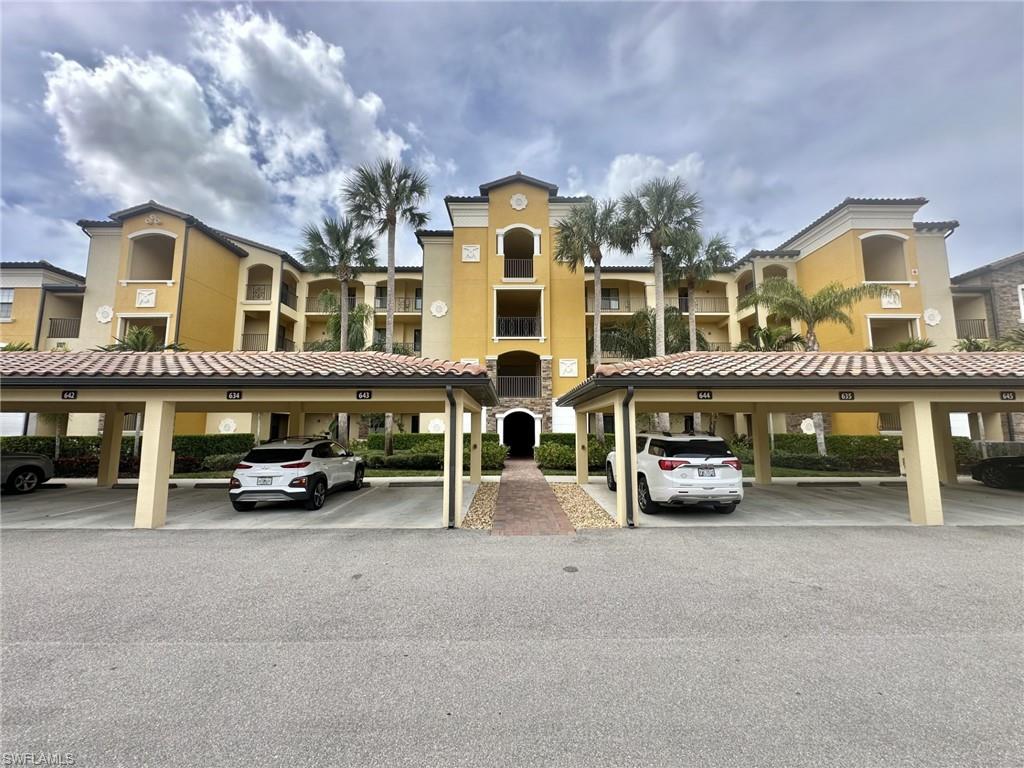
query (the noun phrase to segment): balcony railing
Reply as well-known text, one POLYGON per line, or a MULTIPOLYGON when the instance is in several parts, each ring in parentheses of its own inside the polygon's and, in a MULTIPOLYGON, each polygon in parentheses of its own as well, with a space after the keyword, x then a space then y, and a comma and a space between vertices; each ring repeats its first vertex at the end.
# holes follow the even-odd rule
POLYGON ((957 337, 963 339, 967 338, 976 339, 988 339, 987 324, 986 319, 956 319, 956 327, 957 337))
POLYGON ((50 318, 48 333, 48 338, 78 338, 80 329, 80 318, 50 318))
MULTIPOLYGON (((323 301, 323 298, 318 297, 307 297, 306 304, 306 313, 329 313, 334 311, 334 307, 323 301)), ((356 304, 356 297, 351 295, 348 299, 348 308, 350 311, 354 309, 356 304)))
POLYGON ((728 299, 725 297, 698 297, 691 299, 681 296, 679 297, 674 296, 670 297, 666 297, 666 305, 669 306, 677 307, 681 313, 688 313, 690 308, 690 303, 692 300, 695 313, 728 313, 729 309, 728 304, 728 299))
POLYGON ((135 432, 136 426, 139 416, 139 414, 135 412, 127 412, 124 414, 122 431, 127 432, 135 432))
MULTIPOLYGON (((626 296, 618 298, 602 298, 600 304, 602 312, 633 312, 642 311, 647 309, 646 300, 642 298, 635 298, 626 296)), ((593 312, 595 308, 595 303, 593 295, 587 298, 587 303, 586 312, 593 312)))
POLYGON ((497 375, 496 388, 498 396, 504 398, 536 398, 540 396, 541 388, 540 376, 509 376, 497 375))
POLYGON ((246 284, 246 301, 270 301, 272 294, 272 284, 246 284))
MULTIPOLYGON (((422 310, 422 297, 396 297, 394 301, 395 312, 418 312, 422 310)), ((375 311, 387 312, 387 298, 382 296, 376 296, 374 302, 375 311)))
POLYGON ((534 276, 533 264, 534 260, 531 258, 504 258, 504 279, 532 279, 534 276))
POLYGON ((496 336, 511 338, 537 338, 541 336, 541 319, 537 317, 496 317, 496 336))
POLYGON ((280 303, 297 310, 297 295, 286 285, 281 285, 280 303))
POLYGON ((900 416, 896 413, 880 413, 878 416, 878 430, 881 432, 898 432, 902 431, 900 416))
POLYGON ((729 343, 725 342, 707 342, 707 351, 719 352, 730 351, 732 347, 729 343))
POLYGON ((267 333, 243 333, 241 341, 241 351, 267 351, 269 336, 267 333))
POLYGON ((279 351, 292 352, 296 351, 297 348, 295 342, 291 339, 284 338, 279 340, 278 343, 279 351))

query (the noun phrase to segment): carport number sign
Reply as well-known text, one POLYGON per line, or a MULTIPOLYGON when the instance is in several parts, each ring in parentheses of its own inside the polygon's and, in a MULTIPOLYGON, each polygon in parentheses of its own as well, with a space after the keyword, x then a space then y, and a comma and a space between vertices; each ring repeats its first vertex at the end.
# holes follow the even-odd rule
POLYGON ((356 400, 368 400, 372 399, 372 390, 358 390, 356 393, 356 400))
POLYGON ((1000 401, 1016 401, 1016 391, 1000 391, 1000 401))
POLYGON ((226 400, 243 400, 243 395, 242 390, 226 390, 226 400))
POLYGON ((697 390, 697 400, 713 400, 713 392, 710 390, 697 390))
POLYGON ((61 394, 61 400, 78 400, 78 390, 63 390, 61 394))
POLYGON ((839 391, 838 397, 840 401, 855 401, 855 393, 852 391, 839 391))

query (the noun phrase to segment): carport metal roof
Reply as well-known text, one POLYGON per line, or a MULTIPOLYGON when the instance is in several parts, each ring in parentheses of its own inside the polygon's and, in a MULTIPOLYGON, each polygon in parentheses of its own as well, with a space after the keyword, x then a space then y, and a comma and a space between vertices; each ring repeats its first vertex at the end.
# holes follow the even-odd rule
POLYGON ((666 388, 689 387, 747 388, 768 387, 787 389, 828 388, 843 386, 899 388, 1024 386, 1024 352, 926 353, 754 352, 684 352, 677 354, 598 366, 592 376, 558 399, 558 406, 576 406, 610 390, 630 386, 637 388, 666 388))
POLYGON ((80 351, 76 352, 8 352, 0 355, 0 376, 6 386, 29 387, 175 387, 243 386, 249 388, 334 388, 417 389, 451 386, 465 391, 482 405, 496 405, 498 396, 484 366, 376 352, 124 352, 80 351))

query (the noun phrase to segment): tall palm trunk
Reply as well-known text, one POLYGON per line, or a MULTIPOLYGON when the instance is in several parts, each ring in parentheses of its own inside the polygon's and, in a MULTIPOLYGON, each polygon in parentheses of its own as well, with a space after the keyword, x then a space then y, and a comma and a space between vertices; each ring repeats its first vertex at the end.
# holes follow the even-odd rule
MULTIPOLYGON (((393 349, 394 316, 395 306, 395 255, 396 221, 392 215, 388 220, 387 237, 387 289, 386 312, 385 345, 385 352, 391 353, 393 349)), ((385 456, 393 455, 394 415, 388 411, 385 415, 385 427, 384 448, 385 456)))
MULTIPOLYGON (((657 356, 664 356, 666 352, 665 325, 664 267, 663 262, 663 254, 660 247, 656 244, 652 247, 655 285, 655 351, 657 356)), ((666 432, 670 431, 670 419, 668 413, 658 413, 656 418, 658 431, 666 432)))
MULTIPOLYGON (((815 411, 812 415, 812 422, 814 427, 817 451, 819 455, 823 456, 827 455, 827 450, 823 414, 815 411)), ((819 352, 819 345, 813 324, 809 324, 806 336, 806 350, 812 352, 819 352)))
MULTIPOLYGON (((697 351, 696 303, 693 294, 696 287, 696 282, 689 274, 687 277, 687 304, 688 318, 689 350, 692 352, 697 351)), ((701 412, 695 410, 693 413, 693 428, 695 432, 700 432, 702 427, 702 419, 701 412)))
MULTIPOLYGON (((593 363, 595 368, 602 363, 602 350, 601 337, 602 325, 601 306, 602 300, 601 277, 601 253, 591 253, 592 260, 594 267, 594 322, 593 363)), ((598 441, 604 444, 605 436, 603 415, 598 413, 595 420, 595 434, 598 441)))
MULTIPOLYGON (((348 350, 349 318, 348 293, 349 282, 347 270, 339 269, 340 296, 339 303, 339 350, 343 352, 348 350)), ((349 422, 348 413, 339 412, 335 415, 337 420, 336 432, 336 438, 341 445, 348 446, 349 430, 349 422)))

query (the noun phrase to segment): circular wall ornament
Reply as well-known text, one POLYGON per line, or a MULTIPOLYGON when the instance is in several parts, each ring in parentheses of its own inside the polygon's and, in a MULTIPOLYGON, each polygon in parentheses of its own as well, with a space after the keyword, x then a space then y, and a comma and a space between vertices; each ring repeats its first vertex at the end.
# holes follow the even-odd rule
POLYGON ((231 418, 224 418, 219 422, 218 429, 220 433, 225 434, 234 433, 237 429, 237 424, 235 420, 231 418))
POLYGON ((440 434, 444 433, 445 429, 443 420, 438 418, 434 418, 429 422, 428 429, 430 433, 435 434, 440 434))
POLYGON ((97 321, 102 324, 106 324, 111 322, 114 315, 113 308, 108 305, 103 305, 98 307, 95 314, 97 321))
POLYGON ((444 301, 436 300, 430 306, 430 311, 433 316, 439 318, 445 316, 448 311, 448 306, 444 301))
POLYGON ((942 321, 942 315, 936 308, 926 308, 923 315, 926 325, 931 326, 936 326, 942 321))
POLYGON ((814 434, 815 430, 813 420, 809 418, 806 418, 801 421, 800 426, 802 433, 807 435, 814 434))
POLYGON ((511 206, 514 210, 521 211, 527 207, 528 201, 527 196, 521 193, 517 193, 511 196, 510 202, 511 206))

